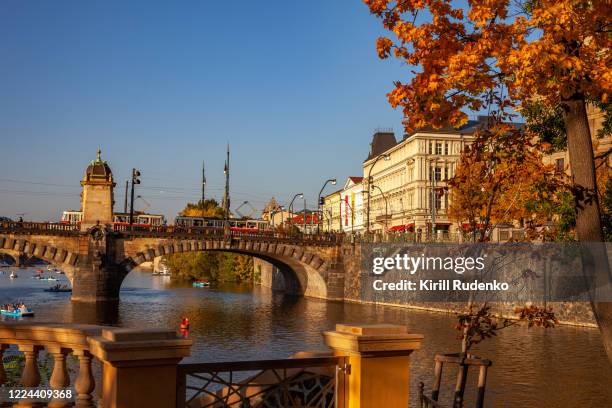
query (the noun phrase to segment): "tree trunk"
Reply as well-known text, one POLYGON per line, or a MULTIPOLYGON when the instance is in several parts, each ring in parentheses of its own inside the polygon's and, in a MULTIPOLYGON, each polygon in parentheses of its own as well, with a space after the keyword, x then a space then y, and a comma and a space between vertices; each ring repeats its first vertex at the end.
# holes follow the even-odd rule
MULTIPOLYGON (((567 136, 570 164, 575 192, 577 212, 576 221, 576 229, 578 240, 582 242, 593 242, 600 243, 604 242, 598 199, 593 149, 586 110, 584 96, 578 95, 564 102, 564 118, 567 136)), ((604 347, 611 363, 612 361, 612 302, 598 302, 596 298, 591 304, 597 323, 601 333, 604 347)), ((594 256, 586 262, 583 258, 583 268, 595 268, 592 272, 586 271, 587 275, 603 277, 609 281, 610 272, 605 248, 602 244, 599 251, 595 250, 594 256)))

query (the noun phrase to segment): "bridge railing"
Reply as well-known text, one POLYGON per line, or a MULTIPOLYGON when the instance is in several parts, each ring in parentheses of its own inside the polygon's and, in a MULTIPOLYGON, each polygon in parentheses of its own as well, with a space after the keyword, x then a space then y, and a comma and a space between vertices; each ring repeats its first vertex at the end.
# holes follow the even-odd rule
POLYGON ((0 232, 11 233, 64 233, 77 233, 81 230, 78 224, 57 223, 39 222, 0 222, 0 232))
POLYGON ((280 232, 272 230, 256 230, 230 229, 227 233, 223 228, 211 227, 185 227, 173 225, 157 226, 150 226, 117 224, 113 226, 114 231, 120 233, 128 235, 149 236, 187 237, 190 238, 227 238, 228 236, 234 238, 248 238, 254 240, 269 240, 291 242, 299 241, 304 242, 333 244, 337 244, 343 241, 344 234, 329 233, 317 234, 294 233, 280 232))

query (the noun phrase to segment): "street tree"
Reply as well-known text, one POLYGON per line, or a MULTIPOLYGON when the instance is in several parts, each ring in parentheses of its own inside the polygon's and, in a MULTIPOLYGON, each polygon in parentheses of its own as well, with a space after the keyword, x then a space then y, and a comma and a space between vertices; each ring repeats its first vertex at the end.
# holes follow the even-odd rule
POLYGON ((498 124, 489 129, 480 131, 471 145, 463 151, 454 175, 449 181, 449 218, 468 230, 473 241, 484 242, 489 240, 496 224, 521 220, 526 232, 525 239, 532 240, 538 238, 551 241, 557 234, 557 230, 551 227, 551 220, 559 216, 557 211, 569 190, 566 187, 563 174, 555 171, 553 165, 545 165, 542 160, 541 143, 522 129, 508 124, 498 124))
MULTIPOLYGON (((607 0, 516 0, 470 0, 466 3, 449 0, 364 0, 371 12, 382 20, 383 26, 393 34, 394 39, 384 37, 377 39, 377 51, 380 58, 396 57, 404 62, 412 75, 409 82, 395 82, 395 87, 388 95, 390 105, 403 109, 407 131, 430 125, 441 127, 449 124, 458 126, 468 121, 466 110, 479 111, 496 96, 497 111, 518 110, 535 100, 549 109, 559 106, 562 110, 573 179, 573 192, 576 204, 576 233, 579 241, 604 242, 597 188, 594 154, 585 105, 586 99, 608 102, 612 93, 612 8, 607 0)), ((612 362, 612 303, 593 301, 592 306, 608 356, 612 362)), ((610 280, 609 261, 601 249, 590 260, 582 262, 585 272, 594 275, 596 270, 610 280)))

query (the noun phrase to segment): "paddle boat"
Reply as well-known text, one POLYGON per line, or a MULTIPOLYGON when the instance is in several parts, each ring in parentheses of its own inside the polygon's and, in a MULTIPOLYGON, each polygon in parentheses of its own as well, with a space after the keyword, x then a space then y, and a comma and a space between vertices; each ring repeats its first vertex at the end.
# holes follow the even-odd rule
POLYGON ((34 312, 30 308, 26 308, 25 306, 18 308, 14 308, 11 306, 3 306, 0 310, 0 314, 3 315, 15 317, 30 317, 34 316, 34 312))
POLYGON ((194 287, 207 287, 211 285, 207 282, 193 282, 192 285, 194 287))
POLYGON ((46 281, 57 281, 57 278, 56 278, 52 276, 47 277, 43 276, 33 276, 34 280, 35 279, 46 281))
POLYGON ((13 271, 12 271, 9 277, 11 279, 15 279, 19 276, 13 271))

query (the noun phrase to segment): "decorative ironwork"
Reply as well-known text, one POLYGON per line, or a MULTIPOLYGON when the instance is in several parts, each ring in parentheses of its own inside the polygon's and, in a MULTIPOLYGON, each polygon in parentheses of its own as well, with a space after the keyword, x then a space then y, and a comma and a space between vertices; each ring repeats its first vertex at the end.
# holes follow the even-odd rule
POLYGON ((177 407, 211 407, 253 408, 292 407, 343 408, 345 404, 344 389, 344 378, 350 371, 345 357, 318 357, 275 360, 244 361, 221 363, 187 364, 179 365, 177 407))

